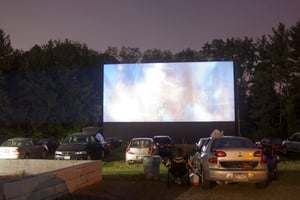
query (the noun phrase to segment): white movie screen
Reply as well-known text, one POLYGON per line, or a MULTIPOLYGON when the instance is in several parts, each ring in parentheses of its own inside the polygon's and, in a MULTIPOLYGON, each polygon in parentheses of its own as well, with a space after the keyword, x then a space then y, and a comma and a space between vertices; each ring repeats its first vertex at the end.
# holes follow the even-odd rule
POLYGON ((234 64, 230 61, 220 61, 216 62, 188 62, 166 63, 149 63, 127 64, 104 64, 103 107, 103 122, 218 122, 222 121, 227 122, 231 122, 235 121, 234 84, 234 64))

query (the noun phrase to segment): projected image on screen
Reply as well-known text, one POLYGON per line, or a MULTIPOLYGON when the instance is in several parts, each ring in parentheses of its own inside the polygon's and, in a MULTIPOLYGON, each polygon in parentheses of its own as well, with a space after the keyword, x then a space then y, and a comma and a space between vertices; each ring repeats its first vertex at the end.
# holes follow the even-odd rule
POLYGON ((188 62, 183 63, 152 63, 130 64, 112 64, 104 65, 104 78, 103 121, 106 122, 204 122, 231 121, 235 121, 234 100, 234 85, 233 62, 188 62))

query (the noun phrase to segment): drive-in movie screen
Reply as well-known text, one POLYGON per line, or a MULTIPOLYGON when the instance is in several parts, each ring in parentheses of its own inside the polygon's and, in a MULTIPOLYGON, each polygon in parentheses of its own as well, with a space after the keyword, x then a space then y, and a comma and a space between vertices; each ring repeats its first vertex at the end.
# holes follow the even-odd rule
POLYGON ((235 121, 234 82, 234 64, 230 61, 208 61, 204 62, 185 62, 163 63, 113 64, 104 64, 103 103, 103 122, 231 122, 235 121))

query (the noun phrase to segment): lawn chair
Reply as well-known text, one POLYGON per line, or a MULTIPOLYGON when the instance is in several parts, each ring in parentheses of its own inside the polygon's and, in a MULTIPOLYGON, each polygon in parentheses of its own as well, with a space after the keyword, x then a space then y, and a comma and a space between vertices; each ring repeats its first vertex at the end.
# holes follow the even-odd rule
POLYGON ((185 183, 189 185, 189 170, 191 169, 191 165, 189 159, 188 161, 187 155, 185 156, 182 155, 182 150, 180 149, 178 149, 175 154, 175 156, 171 156, 166 162, 163 162, 166 167, 168 168, 167 179, 167 185, 169 186, 172 177, 176 184, 180 184, 185 183))

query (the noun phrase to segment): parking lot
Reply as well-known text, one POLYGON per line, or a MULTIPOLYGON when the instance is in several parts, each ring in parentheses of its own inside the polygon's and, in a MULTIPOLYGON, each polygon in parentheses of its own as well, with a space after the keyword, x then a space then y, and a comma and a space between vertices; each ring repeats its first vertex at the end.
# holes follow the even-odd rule
MULTIPOLYGON (((159 179, 155 180, 151 179, 146 179, 143 173, 143 169, 142 165, 136 168, 138 173, 130 174, 122 172, 110 174, 114 170, 119 170, 109 165, 106 169, 105 162, 115 162, 113 161, 104 161, 103 176, 103 182, 94 185, 74 193, 66 197, 68 199, 104 199, 102 200, 127 199, 175 199, 179 200, 208 199, 237 200, 244 199, 244 200, 261 199, 279 200, 286 199, 293 200, 299 199, 300 189, 300 161, 297 155, 289 158, 283 158, 279 165, 279 176, 278 180, 270 181, 267 187, 263 189, 256 189, 254 184, 245 183, 221 185, 216 185, 210 189, 203 189, 199 186, 177 185, 172 182, 168 188, 167 183, 167 179, 166 172, 162 166, 159 167, 161 168, 159 179)), ((121 150, 116 156, 114 151, 111 156, 122 157, 123 153, 121 150)), ((133 167, 125 165, 123 166, 119 166, 119 169, 133 167)))

